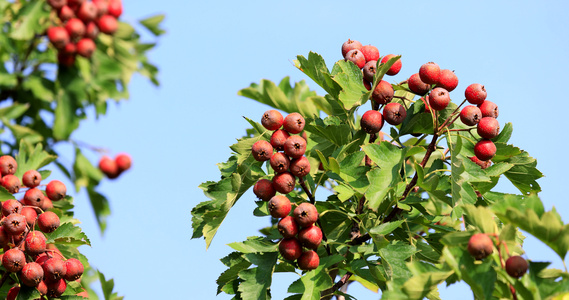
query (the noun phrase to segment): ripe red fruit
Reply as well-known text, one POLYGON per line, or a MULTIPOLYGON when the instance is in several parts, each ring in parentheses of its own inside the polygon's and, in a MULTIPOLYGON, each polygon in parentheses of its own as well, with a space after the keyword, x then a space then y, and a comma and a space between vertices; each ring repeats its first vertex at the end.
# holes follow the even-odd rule
POLYGON ((117 31, 118 27, 118 22, 116 18, 110 15, 104 15, 99 18, 99 19, 97 24, 101 32, 111 35, 115 33, 117 31))
POLYGON ((26 258, 24 252, 17 248, 13 248, 8 250, 3 254, 2 259, 2 264, 7 271, 15 273, 21 271, 26 263, 26 258))
POLYGON ((420 78, 418 73, 414 73, 416 74, 411 75, 408 80, 408 86, 410 90, 414 93, 418 95, 424 95, 429 91, 430 87, 431 86, 423 82, 420 78))
POLYGON ((58 12, 58 16, 61 21, 64 22, 76 17, 75 14, 75 13, 71 7, 67 5, 65 5, 61 7, 61 8, 58 12))
POLYGON ((49 40, 53 45, 54 47, 58 49, 62 49, 69 43, 70 39, 69 35, 65 28, 61 27, 51 27, 47 29, 47 36, 49 40))
POLYGON ((392 99, 394 95, 394 90, 391 84, 385 80, 381 80, 374 89, 372 93, 372 98, 376 103, 381 104, 385 104, 391 102, 392 99))
POLYGON ((31 287, 35 287, 36 286, 42 281, 44 274, 43 268, 37 263, 35 262, 30 262, 25 264, 22 270, 21 275, 22 282, 26 285, 31 287))
POLYGON ((44 211, 47 211, 54 207, 53 206, 52 200, 51 200, 48 198, 44 198, 44 200, 40 208, 44 211))
POLYGON ((55 201, 62 199, 66 196, 66 186, 61 181, 57 180, 51 180, 46 187, 46 194, 49 199, 55 201))
POLYGON ((371 134, 378 133, 381 129, 383 125, 383 117, 381 113, 375 110, 369 110, 364 113, 360 121, 360 125, 361 127, 366 133, 371 134))
POLYGON ((15 236, 20 234, 24 232, 26 229, 27 222, 25 217, 22 215, 18 213, 13 213, 4 218, 2 225, 5 231, 9 234, 15 236))
POLYGON ((26 221, 29 227, 33 227, 33 226, 35 223, 38 216, 36 211, 34 208, 30 207, 23 207, 21 213, 26 219, 26 221))
POLYGON ((48 282, 47 285, 48 292, 47 293, 48 297, 55 298, 57 298, 61 296, 65 291, 67 287, 67 282, 63 279, 59 279, 52 282, 48 282))
POLYGON ((487 96, 487 91, 486 91, 484 86, 480 84, 476 83, 469 85, 465 90, 465 97, 468 102, 472 104, 478 105, 483 103, 487 96))
POLYGON ((1 180, 1 185, 12 194, 18 193, 21 185, 20 182, 19 178, 14 175, 10 174, 9 175, 5 175, 1 180))
POLYGON ((60 224, 60 220, 58 216, 53 212, 49 211, 46 211, 38 216, 38 225, 41 231, 45 233, 50 233, 54 231, 58 228, 60 224))
POLYGON ((315 223, 318 219, 318 212, 316 208, 313 204, 307 202, 303 202, 293 210, 293 215, 298 225, 302 227, 307 227, 315 223))
POLYGON ((253 188, 253 191, 256 196, 261 200, 265 201, 269 201, 276 193, 276 191, 273 186, 271 181, 267 179, 259 179, 255 184, 253 188))
POLYGON ((36 287, 36 288, 40 293, 42 295, 47 295, 48 291, 47 285, 45 281, 43 280, 41 280, 39 284, 36 287))
POLYGON ((91 1, 95 4, 96 8, 97 6, 98 16, 106 15, 108 12, 108 0, 93 0, 91 1))
POLYGON ((279 244, 279 251, 280 253, 283 257, 284 258, 288 260, 295 260, 299 258, 301 256, 302 252, 302 248, 299 241, 295 238, 294 237, 290 238, 286 238, 281 240, 279 244))
POLYGON ((96 39, 100 31, 98 25, 93 21, 87 23, 86 28, 85 36, 83 37, 88 38, 94 40, 96 39))
POLYGON ((295 176, 299 178, 301 178, 305 176, 310 173, 310 163, 306 157, 302 155, 302 157, 292 160, 289 168, 291 173, 295 176))
POLYGON ((10 199, 5 201, 2 203, 2 214, 3 216, 7 216, 14 213, 21 213, 23 206, 20 202, 14 199, 10 199))
POLYGON ((364 78, 362 80, 364 86, 368 91, 371 90, 371 83, 364 78))
POLYGON ((430 107, 437 111, 438 111, 442 110, 446 108, 450 102, 450 96, 447 90, 443 88, 439 87, 437 87, 433 89, 429 95, 429 103, 430 107))
POLYGON ((419 70, 419 76, 421 80, 422 81, 427 84, 437 84, 439 83, 440 75, 440 68, 437 63, 431 62, 429 62, 422 65, 419 70))
POLYGON ((366 60, 364 56, 360 50, 354 49, 348 52, 345 57, 345 61, 350 61, 354 63, 359 69, 363 68, 366 62, 366 60))
POLYGON ((280 220, 277 225, 278 230, 281 235, 285 238, 289 238, 293 237, 297 235, 299 230, 299 227, 292 216, 286 216, 280 220))
POLYGON ((373 80, 377 70, 376 67, 377 61, 375 60, 371 60, 366 63, 363 68, 363 76, 366 82, 373 82, 373 80))
POLYGON ((406 117, 406 111, 402 104, 395 102, 391 102, 393 103, 389 103, 384 107, 383 112, 383 117, 387 123, 391 124, 392 125, 398 125, 402 123, 406 117))
POLYGON ((483 138, 487 139, 491 139, 495 137, 499 134, 500 128, 499 122, 494 118, 490 117, 483 117, 480 121, 477 126, 477 131, 479 135, 483 138))
POLYGON ((121 0, 109 0, 108 10, 108 14, 118 19, 122 13, 123 9, 121 0))
POLYGON ((96 47, 94 41, 88 38, 82 38, 77 44, 77 54, 82 56, 86 58, 90 58, 94 52, 96 47))
POLYGON ((304 128, 305 124, 305 120, 301 114, 299 113, 295 112, 286 116, 283 123, 283 129, 292 134, 297 134, 301 132, 304 128))
MULTIPOLYGON (((0 247, 6 247, 9 242, 11 242, 11 236, 7 233, 3 227, 4 226, 0 226, 0 247)), ((1 255, 0 257, 1 259, 1 255)))
POLYGON ((274 176, 272 181, 274 189, 277 191, 282 194, 287 194, 293 191, 296 183, 296 180, 292 173, 288 172, 282 172, 284 173, 279 173, 274 176))
POLYGON ((342 57, 345 57, 348 52, 355 49, 358 50, 362 49, 362 44, 358 41, 348 39, 342 46, 342 57))
POLYGON ((70 258, 65 261, 65 269, 66 269, 64 278, 68 281, 74 281, 80 278, 82 275, 84 271, 84 267, 80 261, 74 258, 70 258))
POLYGON ((120 173, 117 165, 115 160, 107 156, 103 156, 99 161, 98 166, 99 168, 108 178, 113 179, 118 177, 120 173))
POLYGON ((512 256, 506 260, 505 267, 506 271, 511 277, 518 278, 522 277, 527 271, 528 269, 528 263, 525 259, 520 256, 512 256))
POLYGON ((495 154, 497 150, 496 146, 495 145, 491 140, 486 140, 484 139, 480 141, 474 146, 474 152, 477 158, 483 161, 487 161, 491 159, 495 154))
POLYGON ((300 269, 305 270, 313 270, 317 268, 320 262, 318 254, 314 251, 313 250, 309 250, 302 253, 297 262, 300 269))
POLYGON ((92 2, 84 1, 80 6, 77 12, 77 17, 83 21, 83 22, 87 23, 96 19, 98 12, 97 6, 93 3, 92 2))
POLYGON ((466 125, 471 126, 473 126, 479 123, 480 119, 482 118, 482 114, 480 110, 477 106, 470 105, 466 105, 461 111, 460 114, 460 118, 462 122, 466 125))
POLYGON ((24 173, 22 177, 22 181, 23 185, 32 188, 40 185, 42 178, 41 174, 38 171, 34 170, 29 170, 24 173))
POLYGON ((279 130, 274 131, 270 139, 270 143, 273 147, 275 150, 280 151, 284 150, 284 146, 286 139, 290 136, 289 133, 282 129, 277 129, 279 130))
MULTIPOLYGON (((392 76, 398 74, 402 67, 402 64, 401 59, 398 59, 388 70, 386 73, 388 75, 392 76)), ((381 59, 381 63, 383 64, 393 57, 397 56, 393 54, 388 54, 381 59)))
POLYGON ((475 259, 479 260, 483 259, 488 256, 493 252, 493 242, 487 234, 481 233, 477 233, 472 235, 470 239, 467 247, 468 251, 475 259))
POLYGON ((299 158, 303 156, 306 150, 306 140, 300 136, 296 135, 291 135, 293 136, 289 136, 285 142, 284 147, 284 152, 289 156, 292 158, 299 158))
POLYGON ((281 152, 276 152, 270 159, 270 164, 273 169, 276 173, 281 173, 287 171, 288 171, 290 164, 290 160, 288 156, 281 152))
POLYGON ((33 206, 37 207, 41 207, 45 198, 45 196, 42 191, 37 188, 32 188, 28 190, 27 190, 25 194, 24 195, 23 201, 25 205, 33 206))
POLYGON ((30 232, 29 232, 25 240, 25 242, 26 252, 31 255, 34 256, 38 255, 42 253, 46 250, 46 242, 47 240, 45 236, 42 232, 36 231, 32 231, 30 232))
POLYGON ((65 28, 69 35, 72 40, 75 40, 82 37, 85 33, 85 27, 84 22, 77 18, 72 18, 67 21, 65 28))
POLYGON ((494 103, 490 101, 486 100, 479 105, 480 109, 483 117, 488 117, 497 118, 499 114, 498 106, 494 103))
POLYGON ((453 91, 458 85, 458 79, 455 73, 452 71, 448 69, 444 69, 440 71, 439 83, 436 86, 444 88, 449 92, 453 91))
POLYGON ((482 169, 485 169, 489 167, 492 163, 491 161, 482 161, 475 156, 471 156, 473 157, 470 157, 470 160, 475 163, 479 165, 482 169))
POLYGON ((361 51, 364 56, 366 62, 372 61, 376 61, 380 58, 380 54, 377 48, 377 47, 370 45, 366 45, 361 47, 361 51))
POLYGON ((267 110, 263 115, 261 120, 261 124, 268 130, 278 130, 283 125, 284 119, 281 113, 276 110, 267 110))
POLYGON ((44 261, 41 265, 44 271, 44 278, 48 284, 48 290, 49 288, 49 283, 57 281, 65 276, 66 268, 65 264, 60 257, 55 256, 44 261))
POLYGON ((286 196, 282 195, 276 195, 271 198, 268 203, 268 208, 269 212, 273 217, 278 218, 283 218, 287 216, 290 212, 291 210, 291 205, 290 201, 286 196))
POLYGON ((5 155, 0 157, 0 172, 2 176, 8 175, 11 174, 15 174, 15 173, 17 169, 17 163, 13 157, 9 155, 5 155))
POLYGON ((273 154, 273 148, 271 144, 268 141, 264 140, 260 140, 256 142, 255 142, 252 147, 252 154, 255 160, 260 161, 265 161, 270 159, 273 154))
POLYGON ((132 165, 132 161, 131 157, 127 154, 123 153, 119 153, 115 158, 115 162, 117 166, 119 173, 121 173, 129 169, 130 169, 131 165, 132 165))
POLYGON ((302 246, 312 249, 317 249, 320 244, 322 241, 322 237, 323 237, 321 229, 317 226, 312 225, 301 230, 298 234, 298 238, 302 246))

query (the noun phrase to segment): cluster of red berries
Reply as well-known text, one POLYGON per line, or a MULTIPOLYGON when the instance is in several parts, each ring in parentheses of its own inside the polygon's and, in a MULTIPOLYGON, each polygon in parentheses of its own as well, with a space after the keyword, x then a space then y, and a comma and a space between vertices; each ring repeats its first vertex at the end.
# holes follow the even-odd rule
POLYGON ((482 139, 478 141, 474 148, 475 155, 469 159, 481 166, 484 169, 491 165, 491 159, 495 154, 497 150, 496 146, 491 140, 499 134, 500 130, 500 126, 497 119, 499 112, 496 104, 486 99, 487 93, 483 85, 476 83, 468 86, 465 91, 466 100, 473 105, 468 105, 463 108, 460 113, 461 120, 465 125, 472 126, 476 125, 478 134, 482 139))
MULTIPOLYGON (((487 234, 481 233, 477 233, 472 235, 469 241, 467 248, 468 252, 477 260, 481 260, 492 254, 494 244, 491 238, 487 234)), ((520 278, 527 272, 528 268, 528 263, 525 259, 520 256, 515 255, 508 258, 505 263, 505 269, 508 274, 509 275, 514 278, 520 278)))
POLYGON ((122 153, 119 154, 113 159, 106 155, 102 157, 99 161, 98 168, 110 179, 114 179, 116 178, 131 167, 132 161, 131 157, 128 154, 122 153))
MULTIPOLYGON (((372 100, 379 105, 385 105, 383 109, 383 113, 380 113, 381 107, 377 110, 370 110, 364 113, 360 121, 360 124, 363 130, 370 134, 378 133, 384 125, 384 121, 392 125, 397 125, 401 124, 407 115, 405 107, 399 103, 391 102, 394 95, 394 90, 391 84, 384 80, 380 80, 373 89, 372 94, 372 100)), ((371 90, 374 77, 377 71, 378 61, 382 64, 386 63, 390 59, 396 55, 390 54, 381 57, 377 47, 370 45, 363 46, 360 42, 348 39, 342 46, 342 54, 345 60, 352 62, 362 69, 363 75, 363 84, 369 90, 371 90)), ((400 58, 390 67, 386 74, 392 76, 398 74, 402 66, 400 58)))
POLYGON ((115 33, 118 28, 118 23, 117 19, 122 13, 122 0, 48 0, 49 5, 56 11, 61 25, 48 28, 47 33, 48 39, 58 51, 58 59, 59 63, 67 66, 73 65, 77 54, 90 59, 96 47, 94 40, 100 32, 111 35, 115 33))
MULTIPOLYGON (((22 284, 32 287, 36 287, 41 294, 51 297, 60 297, 67 287, 66 281, 73 281, 79 279, 83 272, 83 265, 79 260, 72 258, 65 260, 55 245, 46 245, 47 239, 44 234, 53 232, 60 226, 60 220, 57 214, 48 210, 53 207, 52 202, 63 199, 66 195, 66 188, 64 184, 57 180, 50 181, 45 188, 45 194, 39 188, 42 178, 40 173, 36 170, 27 170, 22 177, 22 183, 27 189, 22 200, 10 199, 3 202, 1 207, 2 215, 0 230, 0 245, 4 250, 1 259, 2 265, 8 272, 17 273, 22 284)), ((18 193, 20 189, 19 179, 15 175, 17 168, 17 161, 11 156, 5 155, 0 157, 0 170, 3 186, 12 194, 18 193), (10 181, 10 185, 3 184, 10 181)), ((20 287, 12 287, 12 295, 17 295, 20 287)))
POLYGON ((277 226, 279 231, 283 237, 279 244, 279 251, 286 260, 296 260, 300 269, 305 270, 311 270, 317 268, 319 264, 319 257, 316 251, 322 240, 322 230, 315 224, 318 219, 318 211, 313 204, 306 202, 299 204, 294 210, 291 217, 292 206, 290 201, 285 195, 293 191, 296 185, 296 178, 302 178, 310 172, 310 163, 304 155, 306 150, 306 138, 296 134, 301 133, 304 128, 305 120, 299 113, 292 113, 283 118, 282 114, 275 110, 269 110, 263 114, 261 123, 268 130, 274 131, 269 141, 261 140, 254 143, 251 150, 254 158, 258 161, 268 161, 275 173, 273 180, 261 179, 253 186, 253 193, 260 199, 268 202, 268 209, 271 216, 280 219, 277 226), (310 249, 303 252, 303 247, 310 249))

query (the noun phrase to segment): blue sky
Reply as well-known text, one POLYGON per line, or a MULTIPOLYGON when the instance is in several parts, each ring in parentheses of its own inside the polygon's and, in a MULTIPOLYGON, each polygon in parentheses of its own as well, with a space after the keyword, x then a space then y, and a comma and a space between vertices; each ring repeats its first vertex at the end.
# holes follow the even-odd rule
MULTIPOLYGON (((249 191, 230 213, 207 252, 203 240, 191 240, 191 208, 206 199, 197 187, 202 182, 220 178, 216 164, 225 161, 230 155, 229 147, 249 126, 241 116, 258 119, 268 107, 236 95, 237 91, 263 79, 278 81, 288 75, 292 81, 306 80, 311 88, 322 94, 321 90, 292 65, 292 60, 313 50, 322 55, 330 67, 341 58, 340 45, 349 38, 376 46, 382 54, 402 54, 403 67, 399 75, 388 79, 393 82, 400 81, 417 72, 421 64, 431 61, 456 72, 460 85, 451 95, 455 102, 463 100, 462 92, 471 82, 483 83, 488 91, 488 99, 499 105, 499 123, 513 122, 514 128, 511 143, 527 151, 538 160, 538 168, 547 176, 539 180, 543 191, 540 195, 548 210, 554 205, 566 223, 569 219, 569 207, 566 186, 567 163, 565 133, 569 106, 564 94, 569 78, 569 21, 566 17, 569 6, 565 1, 428 1, 371 1, 359 3, 332 1, 172 1, 124 0, 123 20, 131 22, 160 12, 167 15, 163 26, 167 31, 149 57, 160 69, 161 86, 157 89, 139 75, 132 80, 130 100, 111 107, 107 116, 86 121, 74 135, 75 139, 111 149, 114 153, 127 152, 133 156, 133 168, 116 180, 103 183, 100 189, 110 200, 113 214, 109 219, 107 233, 101 237, 84 191, 76 195, 76 213, 94 246, 82 249, 93 265, 115 280, 116 291, 130 299, 214 299, 216 291, 215 280, 225 268, 218 260, 232 250, 225 244, 258 234, 258 229, 267 225, 269 219, 253 217, 254 195, 249 191)), ((553 252, 532 238, 527 238, 525 248, 528 258, 538 261, 552 261, 558 269, 562 263, 553 252)), ((295 276, 278 274, 274 278, 272 293, 274 299, 282 299, 295 276)), ((472 299, 471 292, 464 284, 441 290, 442 299, 472 299)), ((348 291, 359 299, 371 299, 380 297, 353 284, 348 291)), ((499 184, 501 192, 516 192, 510 184, 499 184)), ((100 158, 92 152, 88 157, 95 162, 100 158)), ((231 299, 224 294, 216 299, 231 299)))

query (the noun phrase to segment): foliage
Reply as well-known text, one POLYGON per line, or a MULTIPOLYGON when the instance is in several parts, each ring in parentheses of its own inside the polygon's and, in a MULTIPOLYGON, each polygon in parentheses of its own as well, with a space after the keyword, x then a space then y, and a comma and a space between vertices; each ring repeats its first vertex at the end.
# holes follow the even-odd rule
MULTIPOLYGON (((382 299, 440 299, 437 288, 440 283, 453 284, 462 280, 470 286, 475 299, 560 299, 569 295, 569 272, 548 268, 549 263, 529 261, 529 272, 518 280, 507 275, 502 264, 509 256, 523 254, 523 230, 545 243, 564 261, 569 247, 569 225, 563 223, 555 209, 546 212, 538 196, 541 189, 536 180, 543 176, 536 167, 537 161, 526 152, 508 143, 513 131, 512 123, 507 123, 493 141, 498 148, 491 167, 483 169, 471 160, 479 135, 455 117, 461 106, 452 103, 440 112, 426 111, 424 102, 409 90, 406 81, 393 85, 395 92, 394 102, 402 103, 407 109, 407 116, 401 125, 390 127, 386 140, 375 142, 359 128, 359 114, 372 95, 363 85, 361 70, 351 62, 339 61, 329 70, 322 56, 312 52, 307 57, 299 56, 294 65, 328 93, 322 97, 310 90, 304 80, 291 85, 288 77, 277 84, 265 79, 239 91, 241 95, 287 113, 300 112, 306 118, 307 154, 312 166, 311 171, 304 179, 306 186, 299 186, 287 196, 294 205, 316 198, 315 204, 320 214, 320 226, 327 237, 317 251, 321 259, 317 270, 300 271, 296 263, 282 258, 277 247, 280 237, 274 219, 269 227, 261 229, 263 236, 250 237, 245 241, 228 244, 235 251, 221 260, 228 269, 217 278, 218 292, 235 295, 234 299, 270 299, 271 276, 276 272, 293 272, 301 276, 287 288, 291 299, 327 299, 334 295, 350 296, 338 290, 345 283, 358 282, 372 291, 382 290, 382 299), (466 250, 470 237, 477 232, 487 233, 495 242, 493 255, 477 262, 466 250), (494 190, 500 179, 509 181, 519 190, 519 194, 505 194, 494 190)), ((207 181, 199 186, 210 200, 199 203, 192 211, 193 238, 204 238, 208 247, 228 212, 259 179, 271 179, 275 174, 268 164, 253 160, 250 147, 258 140, 268 140, 271 134, 259 123, 246 119, 253 128, 232 147, 233 153, 226 162, 218 164, 221 175, 220 181, 207 181)), ((389 68, 400 56, 378 65, 372 88, 377 85, 389 68)), ((268 216, 266 202, 259 201, 254 216, 268 216)), ((379 108, 370 101, 373 110, 379 108)))

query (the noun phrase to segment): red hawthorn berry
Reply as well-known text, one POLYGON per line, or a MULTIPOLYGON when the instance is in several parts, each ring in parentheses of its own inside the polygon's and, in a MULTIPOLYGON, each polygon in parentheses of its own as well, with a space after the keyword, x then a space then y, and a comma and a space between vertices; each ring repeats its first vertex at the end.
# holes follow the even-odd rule
POLYGON ((23 185, 27 187, 32 188, 39 186, 41 182, 42 178, 41 174, 36 170, 29 170, 24 173, 22 177, 22 181, 23 185))
POLYGON ((491 159, 495 154, 497 150, 496 146, 495 145, 491 140, 484 139, 480 141, 474 146, 474 152, 477 158, 481 160, 482 161, 487 161, 491 159))
POLYGON ((299 242, 296 238, 292 237, 293 238, 286 238, 281 240, 279 244, 279 251, 280 253, 283 257, 284 258, 288 260, 295 260, 297 259, 301 256, 302 252, 302 248, 299 242))
POLYGON ((260 140, 256 142, 255 142, 252 147, 252 154, 255 160, 260 161, 266 161, 270 159, 273 154, 273 148, 271 144, 268 141, 264 140, 260 140))
POLYGON ((2 264, 7 271, 14 273, 21 271, 26 263, 26 258, 24 252, 17 248, 13 248, 6 251, 2 257, 2 264))
POLYGON ((288 156, 281 152, 276 152, 270 159, 270 164, 273 169, 276 173, 280 173, 288 171, 290 164, 290 160, 288 156))
POLYGON ((85 32, 85 27, 84 22, 77 18, 72 18, 67 21, 65 28, 69 35, 71 39, 75 41, 75 40, 80 38, 84 36, 85 32))
POLYGON ((293 237, 297 235, 299 230, 299 227, 293 217, 287 215, 280 220, 277 225, 278 230, 281 235, 285 238, 289 238, 293 237))
POLYGON ((483 117, 479 122, 477 125, 477 133, 483 138, 487 139, 491 139, 499 135, 500 130, 500 126, 498 121, 494 118, 490 117, 483 117))
POLYGON ((0 172, 2 176, 11 175, 15 174, 17 167, 18 166, 16 161, 12 156, 8 155, 3 155, 5 156, 0 156, 0 172))
POLYGON ((68 281, 74 281, 80 278, 82 275, 84 271, 84 266, 78 259, 72 258, 65 260, 65 267, 66 269, 64 278, 68 281))
POLYGON ((301 157, 296 159, 292 160, 289 168, 291 173, 295 176, 299 178, 301 178, 305 176, 310 173, 311 166, 309 160, 304 156, 301 157))
POLYGON ((45 233, 50 233, 54 231, 58 228, 60 224, 60 220, 58 216, 54 212, 48 211, 46 211, 38 216, 38 225, 41 231, 45 233))
POLYGON ((348 52, 355 49, 357 50, 361 50, 363 46, 362 45, 359 41, 353 40, 348 39, 342 46, 342 57, 345 57, 348 52))
POLYGON ((371 134, 378 133, 381 129, 383 125, 383 117, 381 113, 375 110, 369 110, 364 113, 360 121, 360 125, 363 131, 364 130, 366 133, 371 134))
POLYGON ((19 235, 25 231, 27 223, 26 218, 22 215, 18 213, 12 213, 4 218, 2 224, 3 227, 6 232, 7 233, 13 236, 15 236, 19 235))
POLYGON ((44 274, 43 269, 38 263, 34 262, 30 262, 25 264, 21 272, 21 276, 22 282, 26 285, 31 287, 35 287, 42 281, 44 274))
POLYGON ((86 58, 90 58, 93 54, 96 48, 94 41, 88 38, 82 38, 77 44, 77 54, 86 58))
POLYGON ((313 225, 302 229, 298 234, 298 240, 300 241, 301 245, 307 248, 312 249, 317 249, 320 244, 321 244, 323 235, 321 229, 317 226, 313 225))
POLYGON ((479 123, 480 119, 482 118, 482 114, 480 110, 477 106, 470 105, 466 105, 461 111, 460 114, 460 118, 463 123, 468 126, 473 126, 479 123))
POLYGON ((305 124, 305 120, 301 114, 299 113, 294 112, 286 116, 283 123, 283 129, 289 133, 292 134, 297 134, 301 132, 304 128, 305 124))
POLYGON ((53 201, 56 201, 62 199, 66 196, 66 188, 65 184, 58 180, 51 180, 46 187, 46 194, 49 199, 53 201))
POLYGON ((59 8, 58 15, 59 19, 63 22, 66 22, 76 17, 75 13, 71 7, 67 5, 63 5, 60 10, 59 8))
POLYGON ((370 45, 366 45, 361 47, 361 51, 365 58, 366 62, 372 61, 376 61, 380 58, 380 54, 377 48, 377 47, 370 45))
POLYGON ((271 181, 267 179, 261 179, 256 182, 256 183, 253 188, 253 191, 256 196, 261 200, 265 201, 269 201, 276 193, 276 191, 273 186, 272 181, 271 181))
POLYGON ((442 110, 446 108, 450 102, 450 96, 448 92, 448 91, 443 88, 439 87, 437 87, 433 89, 429 95, 429 101, 430 107, 437 111, 438 111, 442 110))
POLYGON ((118 22, 116 18, 110 15, 104 15, 99 18, 98 23, 97 23, 100 30, 102 32, 109 35, 113 35, 118 29, 118 22))
POLYGON ((385 80, 381 80, 376 86, 373 91, 372 94, 372 98, 376 103, 381 104, 385 104, 390 102, 393 98, 394 94, 394 90, 391 84, 385 80))
POLYGON ((263 115, 261 120, 261 124, 268 130, 274 131, 280 129, 283 124, 284 120, 284 118, 280 112, 276 110, 267 110, 263 115))
POLYGON ((2 214, 3 216, 7 216, 14 213, 21 213, 23 208, 23 205, 18 201, 14 199, 10 199, 5 201, 2 203, 2 214))
POLYGON ((282 195, 276 195, 271 198, 268 203, 268 208, 269 212, 273 217, 278 218, 283 218, 287 216, 290 212, 291 210, 291 205, 290 201, 286 196, 282 195))
POLYGON ((41 207, 45 198, 45 196, 41 190, 37 188, 31 188, 26 191, 24 195, 23 201, 25 205, 33 206, 37 207, 41 207))
POLYGON ((408 80, 408 86, 411 91, 416 94, 421 96, 426 94, 429 90, 430 89, 430 85, 423 82, 420 78, 418 73, 414 73, 416 74, 411 75, 408 80))
POLYGON ((407 115, 406 112, 405 108, 401 104, 396 102, 391 102, 393 103, 389 103, 384 107, 383 112, 383 119, 388 123, 392 125, 398 125, 402 123, 405 119, 407 115))
POLYGON ((62 49, 69 43, 70 39, 68 32, 62 27, 50 27, 47 31, 47 36, 49 40, 56 49, 62 49))
POLYGON ((128 154, 124 153, 119 153, 115 158, 115 162, 117 166, 119 173, 121 173, 131 168, 132 163, 132 159, 131 158, 128 154))
POLYGON ((351 50, 346 54, 345 59, 345 61, 350 61, 355 64, 359 69, 363 68, 366 62, 365 58, 362 52, 359 50, 353 49, 355 50, 351 50))
POLYGON ((484 86, 480 84, 476 83, 469 85, 465 90, 465 97, 468 102, 475 105, 478 105, 483 103, 487 96, 487 92, 484 86))
MULTIPOLYGON (((398 59, 388 70, 386 73, 386 75, 393 76, 397 74, 398 74, 402 67, 402 64, 401 59, 398 59)), ((385 63, 393 57, 397 56, 393 54, 388 54, 381 59, 381 63, 383 64, 385 63)))
POLYGON ((422 65, 419 70, 419 76, 422 82, 426 83, 427 84, 437 84, 439 83, 440 75, 440 68, 437 63, 431 62, 429 62, 422 65))
POLYGON ((487 234, 481 233, 477 233, 472 235, 470 239, 467 247, 468 251, 475 259, 479 260, 483 259, 488 256, 493 252, 493 242, 487 234))
POLYGON ((445 89, 449 92, 453 91, 458 85, 458 78, 454 72, 448 69, 442 69, 440 73, 440 77, 437 86, 445 89))
POLYGON ((522 277, 527 271, 528 269, 528 263, 525 259, 520 256, 512 256, 506 260, 505 267, 506 271, 511 277, 518 278, 522 277))
POLYGON ((284 150, 284 146, 286 139, 290 136, 289 133, 282 129, 277 129, 279 130, 275 130, 271 136, 270 141, 270 143, 273 147, 275 149, 278 151, 282 151, 284 150))
POLYGON ((313 250, 309 250, 302 253, 298 259, 298 265, 300 269, 305 270, 313 270, 317 268, 320 262, 318 254, 314 251, 313 250))
POLYGON ((302 157, 305 153, 307 145, 306 140, 300 136, 296 135, 291 135, 293 136, 289 136, 285 142, 284 147, 284 153, 292 158, 298 158, 302 157))
POLYGON ((498 106, 494 103, 490 101, 486 100, 479 105, 480 109, 483 117, 488 117, 497 118, 499 114, 498 106))
POLYGON ((314 224, 318 219, 318 212, 316 208, 313 204, 307 202, 303 202, 294 209, 293 215, 298 225, 302 227, 307 227, 314 224))
POLYGON ((10 174, 3 176, 1 180, 1 185, 12 194, 18 193, 21 185, 20 183, 20 179, 14 175, 10 174))
POLYGON ((120 173, 117 165, 115 160, 105 155, 105 156, 101 157, 101 158, 98 165, 99 169, 110 179, 114 179, 118 177, 120 173))
POLYGON ((118 19, 122 13, 123 9, 122 2, 121 0, 109 0, 108 10, 108 14, 118 19))

